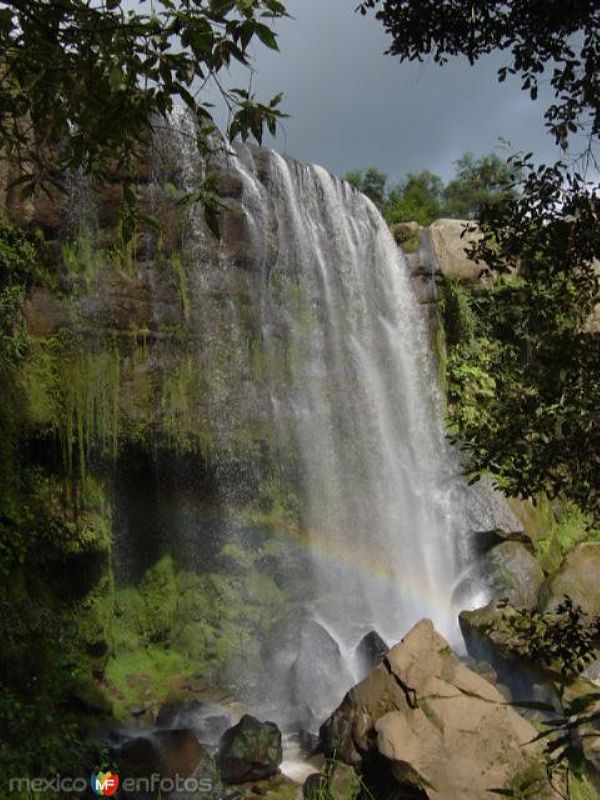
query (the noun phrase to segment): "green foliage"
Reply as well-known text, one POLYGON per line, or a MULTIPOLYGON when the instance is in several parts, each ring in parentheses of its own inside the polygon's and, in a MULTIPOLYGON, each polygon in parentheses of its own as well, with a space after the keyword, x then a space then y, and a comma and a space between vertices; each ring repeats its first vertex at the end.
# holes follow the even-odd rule
POLYGON ((165 556, 148 570, 138 587, 136 593, 136 597, 139 601, 139 608, 132 607, 128 609, 128 613, 132 613, 137 617, 135 625, 142 639, 148 643, 160 643, 168 639, 175 618, 177 599, 177 590, 173 563, 171 557, 165 556))
POLYGON ((443 281, 438 300, 438 308, 443 324, 447 343, 450 345, 469 344, 473 341, 479 326, 477 316, 473 306, 475 298, 464 287, 456 276, 449 276, 443 281))
POLYGON ((447 361, 446 375, 449 404, 447 410, 449 429, 451 434, 456 437, 464 435, 464 431, 473 428, 479 429, 485 425, 491 427, 495 425, 494 415, 496 411, 497 381, 493 370, 495 351, 493 343, 479 338, 475 344, 460 344, 452 349, 447 361))
POLYGON ((377 207, 382 211, 385 201, 385 185, 387 181, 387 176, 375 168, 370 166, 364 173, 360 171, 354 171, 347 173, 344 177, 345 180, 372 200, 377 207))
MULTIPOLYGON (((590 788, 584 777, 587 767, 582 748, 583 737, 595 730, 600 719, 600 693, 593 691, 566 696, 567 687, 595 657, 595 647, 600 631, 600 618, 591 619, 566 596, 554 613, 542 613, 525 609, 517 610, 508 608, 502 611, 500 619, 491 623, 488 632, 499 629, 512 636, 508 643, 511 650, 552 670, 558 677, 558 695, 561 705, 560 713, 552 704, 533 702, 517 702, 514 706, 545 712, 546 716, 542 724, 542 730, 533 741, 545 742, 546 772, 553 783, 557 776, 566 787, 568 798, 586 797, 590 788)), ((516 798, 539 797, 541 774, 524 774, 520 771, 505 789, 493 789, 495 794, 516 798)), ((503 609, 504 604, 500 603, 498 608, 503 609)))
POLYGON ((514 773, 505 789, 491 789, 489 793, 512 798, 516 800, 550 800, 554 796, 549 783, 546 769, 544 763, 539 759, 530 759, 514 773))
POLYGON ((23 313, 26 290, 35 279, 44 281, 45 271, 39 251, 35 241, 19 229, 2 222, 0 226, 0 381, 12 372, 25 355, 28 343, 27 333, 23 313))
MULTIPOLYGON (((483 235, 470 254, 494 273, 519 273, 521 279, 490 294, 497 308, 487 310, 492 329, 487 337, 502 341, 504 355, 495 365, 498 396, 497 408, 478 425, 470 424, 461 432, 475 473, 489 469, 505 491, 513 495, 564 494, 586 511, 600 515, 598 470, 600 387, 600 335, 588 329, 588 320, 599 300, 599 284, 595 261, 600 258, 599 185, 585 175, 598 160, 598 137, 600 133, 600 96, 597 90, 600 32, 600 7, 590 0, 550 14, 546 5, 526 3, 457 4, 450 0, 427 5, 409 0, 364 0, 359 8, 363 15, 373 11, 392 39, 388 52, 403 61, 432 57, 436 63, 445 64, 450 56, 465 55, 471 64, 500 48, 508 62, 497 71, 500 82, 510 75, 520 76, 522 89, 536 100, 540 81, 548 79, 554 99, 545 111, 546 127, 564 152, 577 134, 587 143, 583 152, 571 160, 536 166, 532 152, 511 158, 501 174, 500 164, 489 162, 478 165, 489 183, 514 175, 518 185, 500 195, 500 202, 483 202, 476 219, 483 235)), ((478 182, 471 180, 473 163, 462 163, 463 188, 478 193, 478 182)), ((462 192, 452 187, 453 200, 463 202, 462 192)))
POLYGON ((86 757, 86 749, 81 743, 79 727, 74 719, 67 721, 56 714, 55 703, 61 699, 53 693, 40 698, 34 703, 23 700, 8 689, 0 684, 0 728, 3 732, 3 746, 0 758, 0 786, 5 787, 10 777, 26 774, 41 774, 48 775, 61 769, 67 764, 73 769, 87 770, 86 757), (18 741, 14 742, 18 730, 18 741))
POLYGON ((575 775, 570 777, 569 783, 570 795, 571 800, 598 800, 598 794, 592 785, 584 775, 580 776, 575 775))
MULTIPOLYGON (((77 604, 58 602, 46 589, 45 596, 35 597, 31 588, 16 597, 7 597, 5 589, 0 598, 2 613, 2 670, 0 676, 0 728, 3 744, 0 756, 0 786, 10 775, 46 775, 69 768, 76 774, 89 768, 92 749, 85 736, 102 715, 110 715, 110 709, 92 682, 90 657, 86 652, 79 625, 77 604)), ((47 569, 56 568, 56 564, 48 563, 47 569)))
POLYGON ((24 290, 22 286, 10 286, 0 290, 0 376, 4 373, 11 371, 23 357, 27 346, 27 335, 23 321, 24 290))
POLYGON ((503 629, 511 634, 512 648, 536 663, 540 663, 560 674, 564 682, 580 674, 595 657, 595 643, 600 632, 600 619, 591 619, 566 596, 554 613, 545 613, 524 609, 503 611, 501 622, 503 629))
POLYGON ((439 176, 427 170, 416 173, 409 172, 399 184, 386 188, 387 176, 374 168, 369 168, 365 172, 353 171, 344 176, 346 180, 373 200, 392 228, 396 223, 413 222, 426 226, 442 217, 472 219, 486 205, 498 206, 514 195, 512 187, 516 178, 517 170, 509 166, 493 153, 477 158, 468 152, 456 162, 457 169, 454 177, 446 186, 439 176))
POLYGON ((598 515, 598 450, 594 445, 595 431, 599 430, 600 384, 597 375, 600 358, 600 337, 583 329, 589 305, 569 276, 549 276, 546 284, 526 276, 496 280, 491 286, 471 292, 449 285, 442 290, 442 312, 450 330, 447 375, 450 420, 453 434, 465 451, 474 477, 488 470, 507 495, 563 497, 577 504, 586 514, 598 515), (481 414, 475 408, 481 400, 481 414))
POLYGON ((474 220, 483 208, 505 203, 514 193, 513 186, 518 178, 517 171, 495 154, 486 155, 478 159, 471 153, 467 153, 458 160, 455 178, 447 184, 444 190, 445 206, 445 216, 474 220))
POLYGON ((35 278, 39 279, 43 272, 40 260, 40 254, 35 241, 21 229, 3 222, 0 225, 0 286, 4 287, 10 285, 28 286, 35 278))
POLYGON ((24 362, 19 374, 19 383, 23 390, 29 424, 52 434, 59 443, 66 469, 72 474, 78 472, 84 477, 89 452, 94 447, 106 453, 116 455, 119 429, 120 354, 115 346, 97 349, 84 348, 82 337, 60 334, 30 341, 30 357, 24 362))
POLYGON ((281 477, 277 474, 265 475, 260 486, 259 494, 252 506, 247 512, 250 519, 270 530, 290 530, 298 533, 301 517, 301 511, 297 492, 289 485, 282 481, 281 477))
MULTIPOLYGON (((26 192, 64 188, 64 173, 80 170, 101 181, 118 181, 122 186, 126 210, 122 217, 122 236, 129 241, 135 226, 135 177, 153 128, 169 123, 169 115, 180 100, 198 121, 197 144, 202 154, 210 150, 209 137, 214 130, 206 92, 195 90, 212 82, 230 111, 229 132, 231 138, 253 136, 260 144, 265 126, 272 134, 282 114, 278 109, 280 94, 264 105, 245 89, 227 89, 221 77, 234 62, 249 67, 251 50, 257 43, 276 50, 278 44, 270 22, 287 14, 280 0, 224 0, 209 4, 196 0, 180 5, 167 0, 131 6, 119 0, 103 3, 72 0, 58 2, 9 0, 0 14, 0 58, 3 74, 1 94, 0 150, 15 171, 13 185, 26 192)), ((209 180, 198 192, 214 222, 215 206, 214 181, 209 180)))
POLYGON ((419 249, 420 243, 420 230, 411 223, 397 222, 390 225, 390 230, 395 240, 402 248, 405 253, 414 253, 419 249))
POLYGON ((579 543, 585 541, 600 541, 600 530, 593 528, 591 519, 576 504, 557 500, 550 502, 545 496, 536 500, 536 512, 542 523, 543 535, 534 537, 533 542, 536 556, 545 572, 552 574, 558 570, 565 556, 579 543))
POLYGON ((306 800, 356 800, 357 797, 361 797, 365 800, 373 800, 373 795, 359 773, 352 767, 334 758, 328 758, 318 775, 312 775, 310 781, 306 786, 306 800))
POLYGON ((229 542, 223 548, 212 571, 201 573, 175 569, 171 556, 165 556, 151 568, 137 585, 122 587, 116 590, 116 617, 112 637, 112 652, 105 673, 117 716, 125 719, 133 706, 142 704, 149 690, 153 697, 163 697, 190 681, 210 682, 214 691, 228 688, 228 664, 245 660, 247 669, 259 662, 261 641, 267 637, 269 629, 285 612, 287 600, 283 591, 269 574, 269 567, 283 556, 268 539, 262 547, 250 549, 229 542))
POLYGON ((417 174, 409 172, 401 183, 390 190, 387 196, 384 211, 384 216, 389 224, 400 222, 414 221, 425 226, 429 225, 435 220, 445 215, 443 203, 443 184, 440 177, 427 170, 417 174))

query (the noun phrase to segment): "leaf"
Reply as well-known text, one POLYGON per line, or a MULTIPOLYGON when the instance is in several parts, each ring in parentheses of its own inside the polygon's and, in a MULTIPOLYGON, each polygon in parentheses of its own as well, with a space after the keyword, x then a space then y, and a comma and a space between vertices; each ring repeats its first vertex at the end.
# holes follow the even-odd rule
POLYGON ((119 66, 114 65, 110 70, 108 75, 110 86, 113 91, 119 90, 121 88, 123 81, 123 73, 119 66))
POLYGON ((546 703, 534 701, 514 701, 509 704, 518 708, 522 708, 531 710, 535 710, 546 711, 552 713, 556 711, 556 709, 553 705, 546 703))
POLYGON ((591 705, 597 702, 600 702, 600 693, 596 692, 588 693, 580 697, 576 698, 570 703, 569 708, 570 714, 578 714, 586 710, 591 705))
POLYGON ((279 50, 275 34, 273 32, 268 26, 257 22, 255 28, 255 33, 263 44, 264 44, 269 48, 275 50, 279 50))

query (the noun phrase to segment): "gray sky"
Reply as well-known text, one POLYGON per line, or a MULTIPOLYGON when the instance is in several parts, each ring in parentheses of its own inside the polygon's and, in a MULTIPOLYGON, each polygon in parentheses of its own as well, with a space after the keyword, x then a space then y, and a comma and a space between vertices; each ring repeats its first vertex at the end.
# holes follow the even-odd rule
POLYGON ((499 147, 499 136, 509 140, 516 149, 535 152, 540 160, 555 160, 559 154, 544 129, 542 115, 546 104, 543 90, 537 102, 532 102, 514 79, 498 85, 495 72, 501 58, 488 59, 470 67, 465 59, 453 60, 443 67, 432 64, 400 64, 397 59, 382 55, 388 41, 378 21, 353 13, 359 0, 287 0, 286 6, 295 19, 279 22, 279 54, 260 46, 256 51, 256 73, 253 87, 263 99, 284 90, 283 109, 291 115, 274 141, 268 138, 264 144, 302 160, 321 164, 339 176, 350 170, 376 166, 396 181, 409 171, 428 168, 447 179, 453 173, 455 160, 468 150, 480 156, 499 147))

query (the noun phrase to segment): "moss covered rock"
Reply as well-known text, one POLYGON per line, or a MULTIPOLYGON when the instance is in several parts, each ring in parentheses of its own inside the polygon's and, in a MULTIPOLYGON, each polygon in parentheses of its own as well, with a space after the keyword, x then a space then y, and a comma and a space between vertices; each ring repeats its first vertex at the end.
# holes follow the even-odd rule
POLYGON ((229 784, 236 784, 264 778, 277 773, 283 758, 281 731, 273 722, 262 722, 250 715, 244 715, 238 724, 226 731, 221 740, 217 761, 223 781, 229 784))
POLYGON ((588 614, 594 616, 600 616, 600 542, 588 542, 577 545, 566 557, 557 575, 545 586, 542 594, 541 603, 543 610, 552 611, 568 596, 588 614))

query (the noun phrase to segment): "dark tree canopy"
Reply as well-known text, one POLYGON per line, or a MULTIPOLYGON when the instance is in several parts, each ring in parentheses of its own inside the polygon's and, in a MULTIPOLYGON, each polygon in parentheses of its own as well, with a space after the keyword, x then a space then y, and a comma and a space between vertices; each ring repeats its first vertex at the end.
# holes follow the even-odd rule
POLYGON ((122 0, 8 0, 0 3, 0 153, 17 171, 17 181, 30 189, 60 187, 65 170, 78 169, 103 180, 116 175, 122 181, 132 174, 153 124, 168 117, 177 101, 184 103, 199 121, 199 147, 205 147, 212 120, 204 89, 210 81, 220 90, 230 110, 229 135, 254 136, 260 142, 265 124, 272 132, 281 113, 277 110, 279 95, 264 106, 245 89, 227 89, 221 81, 222 72, 235 61, 247 66, 249 49, 255 41, 277 50, 277 42, 269 22, 286 14, 280 0, 140 0, 131 11, 122 0))
POLYGON ((537 96, 539 82, 548 76, 557 100, 546 110, 546 121, 558 143, 566 146, 570 134, 583 130, 596 137, 600 131, 600 4, 595 0, 517 0, 510 2, 479 0, 365 0, 360 6, 361 14, 373 9, 393 41, 388 52, 403 60, 422 60, 430 55, 436 63, 444 64, 450 56, 465 55, 472 64, 482 56, 498 50, 510 52, 508 64, 499 70, 499 81, 511 74, 520 76, 523 90, 529 91, 534 100, 537 96))
POLYGON ((470 456, 470 464, 475 474, 489 469, 508 493, 530 496, 538 492, 565 496, 600 517, 600 358, 600 332, 589 320, 599 301, 600 217, 600 188, 589 176, 598 170, 598 139, 600 132, 600 4, 595 0, 518 0, 511 2, 440 0, 366 0, 358 7, 363 14, 374 11, 392 40, 388 52, 403 61, 429 58, 442 65, 452 56, 466 56, 471 63, 496 50, 506 54, 506 64, 497 72, 500 82, 514 74, 535 101, 541 81, 547 82, 555 94, 544 114, 546 125, 563 155, 554 165, 535 165, 533 153, 512 157, 507 168, 515 177, 513 191, 504 193, 494 202, 482 202, 476 218, 484 237, 470 252, 493 273, 519 274, 517 279, 498 286, 485 310, 479 300, 480 338, 475 342, 458 344, 463 350, 454 352, 455 388, 459 393, 466 374, 490 375, 493 388, 481 394, 478 413, 459 419, 456 428, 470 456))

